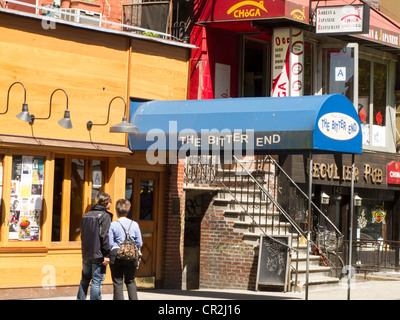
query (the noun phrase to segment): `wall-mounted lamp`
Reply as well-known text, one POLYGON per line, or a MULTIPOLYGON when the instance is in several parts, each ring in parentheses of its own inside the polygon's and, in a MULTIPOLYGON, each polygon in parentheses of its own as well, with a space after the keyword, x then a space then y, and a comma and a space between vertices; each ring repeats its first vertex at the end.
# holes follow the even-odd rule
POLYGON ((321 204, 329 204, 330 197, 325 193, 323 191, 321 194, 321 204))
POLYGON ((361 206, 362 202, 362 198, 357 195, 355 195, 354 198, 354 206, 358 207, 361 206))
POLYGON ((49 112, 49 113, 48 117, 44 118, 37 118, 33 115, 34 114, 30 115, 30 124, 33 125, 34 121, 37 120, 45 120, 49 119, 51 115, 52 99, 55 92, 60 90, 64 92, 66 96, 66 109, 64 114, 64 118, 58 121, 58 124, 63 127, 67 129, 71 129, 72 127, 72 123, 70 117, 70 112, 68 109, 68 96, 64 89, 58 88, 52 92, 50 99, 49 112))
POLYGON ((30 116, 28 110, 28 106, 26 102, 26 89, 24 85, 20 82, 13 82, 15 83, 11 84, 8 90, 7 97, 7 103, 5 112, 0 113, 1 114, 5 114, 8 112, 9 104, 9 96, 11 88, 16 84, 20 84, 23 87, 24 91, 24 100, 22 108, 22 112, 17 115, 18 118, 24 121, 30 122, 30 116))
POLYGON ((127 108, 126 102, 125 101, 122 97, 118 96, 116 96, 110 101, 108 109, 108 114, 106 123, 102 124, 96 124, 91 121, 87 121, 87 130, 90 131, 94 125, 104 126, 108 124, 109 120, 110 111, 111 105, 114 100, 118 98, 122 100, 123 101, 125 106, 124 113, 124 117, 122 118, 122 122, 114 125, 110 127, 110 132, 115 133, 139 133, 139 128, 135 125, 127 122, 126 114, 127 108))

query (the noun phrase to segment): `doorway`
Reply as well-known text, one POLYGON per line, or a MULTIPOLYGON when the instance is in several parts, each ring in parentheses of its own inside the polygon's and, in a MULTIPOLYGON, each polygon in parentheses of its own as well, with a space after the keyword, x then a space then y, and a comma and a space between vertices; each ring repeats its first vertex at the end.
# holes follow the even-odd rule
POLYGON ((354 106, 358 106, 358 85, 359 81, 358 68, 358 44, 354 43, 350 43, 346 45, 323 45, 322 61, 324 61, 323 68, 323 94, 332 94, 336 93, 344 95, 352 102, 354 106))
POLYGON ((139 267, 136 274, 137 277, 151 277, 154 284, 156 272, 157 232, 158 213, 159 178, 159 174, 154 172, 143 172, 127 170, 125 198, 132 202, 131 212, 128 217, 137 222, 140 228, 142 236, 143 244, 141 248, 142 256, 139 267))
POLYGON ((270 79, 269 78, 269 64, 270 48, 269 44, 263 41, 248 38, 244 38, 244 45, 243 68, 242 91, 242 97, 264 97, 269 96, 270 79))

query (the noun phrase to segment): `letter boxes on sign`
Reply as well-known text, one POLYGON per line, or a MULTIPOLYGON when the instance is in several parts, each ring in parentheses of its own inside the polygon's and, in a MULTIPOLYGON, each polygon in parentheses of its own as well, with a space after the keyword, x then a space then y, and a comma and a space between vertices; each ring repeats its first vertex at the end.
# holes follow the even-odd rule
POLYGON ((387 165, 387 183, 390 184, 400 184, 400 162, 394 161, 387 165))

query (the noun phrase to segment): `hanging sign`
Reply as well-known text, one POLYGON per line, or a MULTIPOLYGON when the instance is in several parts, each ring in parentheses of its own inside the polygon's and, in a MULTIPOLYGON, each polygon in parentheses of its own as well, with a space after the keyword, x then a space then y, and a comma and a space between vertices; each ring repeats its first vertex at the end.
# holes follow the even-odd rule
POLYGON ((368 5, 348 5, 344 6, 325 6, 316 8, 316 23, 315 28, 317 34, 347 34, 351 33, 360 34, 364 34, 369 33, 369 22, 370 10, 368 5))
POLYGON ((341 141, 350 140, 354 138, 359 134, 360 128, 356 120, 346 114, 335 112, 325 114, 319 118, 318 123, 318 127, 322 134, 332 139, 341 141))
POLYGON ((272 73, 272 97, 282 97, 289 96, 289 66, 290 44, 290 28, 283 28, 281 29, 274 29, 273 36, 273 48, 272 73))
POLYGON ((273 51, 274 56, 272 62, 273 66, 272 77, 272 97, 299 96, 303 96, 304 80, 304 35, 302 30, 289 28, 274 28, 273 51))

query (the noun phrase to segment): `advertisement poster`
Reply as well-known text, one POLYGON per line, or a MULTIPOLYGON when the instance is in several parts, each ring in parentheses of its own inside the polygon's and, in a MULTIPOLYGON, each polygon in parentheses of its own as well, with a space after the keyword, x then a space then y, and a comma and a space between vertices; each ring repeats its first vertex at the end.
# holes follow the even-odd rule
POLYGON ((297 29, 285 28, 280 29, 274 29, 273 42, 272 77, 272 90, 271 97, 297 96, 303 96, 304 78, 304 39, 303 31, 297 29))
POLYGON ((22 156, 13 156, 12 172, 10 210, 9 239, 23 241, 38 241, 40 237, 41 220, 43 199, 44 163, 44 157, 22 156))
POLYGON ((273 38, 273 45, 272 52, 273 56, 272 63, 272 97, 281 97, 288 96, 289 72, 289 53, 290 31, 289 27, 282 29, 274 29, 273 38))

